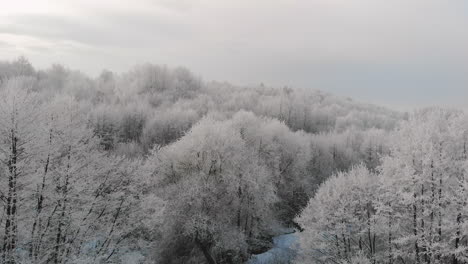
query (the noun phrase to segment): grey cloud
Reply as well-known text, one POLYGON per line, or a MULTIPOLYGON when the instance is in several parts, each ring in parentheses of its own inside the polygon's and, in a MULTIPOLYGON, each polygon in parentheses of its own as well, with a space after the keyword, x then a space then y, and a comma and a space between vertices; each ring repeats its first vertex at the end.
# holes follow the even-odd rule
POLYGON ((4 41, 0 41, 0 48, 11 48, 13 45, 9 43, 4 41))
POLYGON ((149 16, 134 16, 122 14, 116 14, 112 15, 104 16, 99 17, 99 21, 71 18, 60 16, 34 15, 26 15, 11 17, 11 23, 0 26, 0 32, 4 33, 17 34, 56 40, 69 40, 79 42, 88 45, 125 47, 129 48, 139 46, 152 45, 151 43, 171 40, 179 38, 184 35, 188 34, 181 25, 157 17, 149 16))
POLYGON ((25 35, 47 40, 50 46, 28 44, 32 61, 37 60, 42 65, 51 60, 47 57, 55 47, 60 47, 60 61, 95 75, 103 67, 118 71, 126 70, 134 64, 148 61, 156 63, 187 66, 207 79, 225 80, 242 84, 256 84, 263 82, 275 85, 290 85, 306 88, 322 89, 341 94, 359 97, 370 101, 394 103, 411 102, 458 102, 468 97, 460 88, 465 86, 468 66, 468 17, 466 1, 416 0, 280 0, 276 1, 258 0, 254 1, 242 0, 165 0, 149 1, 126 1, 131 8, 127 11, 124 4, 116 8, 111 7, 92 10, 82 10, 73 16, 62 14, 14 14, 4 19, 7 23, 0 24, 0 32, 25 35), (424 89, 429 91, 417 96, 424 89))

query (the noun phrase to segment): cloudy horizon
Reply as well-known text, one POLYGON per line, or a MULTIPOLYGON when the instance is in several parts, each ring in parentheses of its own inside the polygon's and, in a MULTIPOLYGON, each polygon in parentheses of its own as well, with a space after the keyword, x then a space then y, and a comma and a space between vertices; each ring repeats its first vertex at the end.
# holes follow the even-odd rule
POLYGON ((463 1, 414 0, 408 1, 361 0, 265 1, 166 0, 150 1, 98 1, 36 1, 20 0, 4 4, 0 14, 0 57, 10 59, 23 55, 37 68, 45 68, 58 62, 96 77, 104 68, 121 73, 134 65, 147 62, 186 67, 206 80, 228 81, 240 85, 255 85, 261 83, 274 86, 289 86, 308 89, 317 89, 363 101, 399 108, 415 107, 435 104, 466 107, 468 77, 468 4, 463 1))

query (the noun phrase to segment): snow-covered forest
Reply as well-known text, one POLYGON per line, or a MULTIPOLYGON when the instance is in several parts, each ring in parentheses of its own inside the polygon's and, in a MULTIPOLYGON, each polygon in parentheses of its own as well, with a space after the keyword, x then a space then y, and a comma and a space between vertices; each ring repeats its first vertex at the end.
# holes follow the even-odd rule
POLYGON ((47 69, 35 69, 26 58, 21 57, 16 60, 0 62, 0 237, 1 263, 192 263, 229 264, 244 263, 282 243, 280 238, 288 235, 288 249, 293 253, 286 259, 271 257, 267 263, 400 264, 446 263, 459 264, 468 263, 468 118, 462 110, 430 108, 404 113, 319 91, 267 86, 245 87, 205 80, 186 69, 150 64, 139 65, 122 74, 104 70, 96 79, 61 65, 54 65, 47 69))

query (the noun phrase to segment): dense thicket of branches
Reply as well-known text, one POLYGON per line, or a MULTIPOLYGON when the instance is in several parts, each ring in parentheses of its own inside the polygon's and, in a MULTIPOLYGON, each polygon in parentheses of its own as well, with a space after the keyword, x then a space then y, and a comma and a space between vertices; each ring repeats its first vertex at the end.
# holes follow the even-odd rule
POLYGON ((390 155, 383 157, 382 163, 376 172, 371 172, 363 166, 358 166, 345 173, 340 173, 324 182, 298 220, 306 230, 301 235, 301 263, 451 263, 456 264, 468 262, 468 208, 467 204, 468 198, 468 148, 468 118, 463 112, 438 109, 427 109, 413 114, 393 135, 390 146, 390 155))
MULTIPOLYGON (((267 87, 236 87, 225 83, 205 82, 185 69, 145 64, 119 75, 105 70, 95 79, 57 64, 46 70, 35 70, 25 58, 10 62, 0 62, 0 192, 3 210, 0 220, 1 257, 4 263, 200 263, 242 263, 250 254, 270 248, 271 238, 284 226, 298 226, 294 222, 315 192, 318 185, 335 172, 346 171, 354 165, 362 163, 359 172, 376 173, 382 156, 395 151, 388 144, 389 132, 405 117, 401 114, 371 105, 362 104, 321 92, 267 87)), ((416 205, 418 210, 434 210, 433 227, 436 232, 441 206, 430 209, 426 203, 416 205)), ((421 242, 418 246, 432 256, 448 257, 421 242)), ((379 209, 372 202, 367 209, 372 218, 379 209)), ((375 222, 359 223, 362 232, 375 222)), ((381 253, 376 245, 372 250, 375 259, 381 253)), ((299 222, 309 231, 304 214, 299 222)), ((425 190, 424 197, 431 193, 430 183, 425 190)), ((442 188, 441 197, 447 197, 449 191, 442 188)), ((420 227, 422 217, 418 215, 417 222, 420 227)), ((314 201, 324 192, 322 187, 314 201)), ((371 200, 370 195, 361 198, 371 200)), ((459 239, 460 249, 464 242, 459 239)))

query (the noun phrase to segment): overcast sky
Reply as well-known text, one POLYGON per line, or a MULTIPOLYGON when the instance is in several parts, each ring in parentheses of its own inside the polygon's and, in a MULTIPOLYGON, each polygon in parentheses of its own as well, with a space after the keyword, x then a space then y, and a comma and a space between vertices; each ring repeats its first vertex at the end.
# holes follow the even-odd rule
POLYGON ((352 97, 358 100, 404 108, 434 104, 468 107, 468 1, 464 0, 113 0, 3 0, 0 9, 0 58, 9 59, 24 55, 38 68, 44 68, 58 62, 96 77, 103 68, 118 72, 124 71, 136 64, 145 62, 187 67, 207 80, 228 81, 239 85, 264 83, 270 85, 317 89, 352 97))

